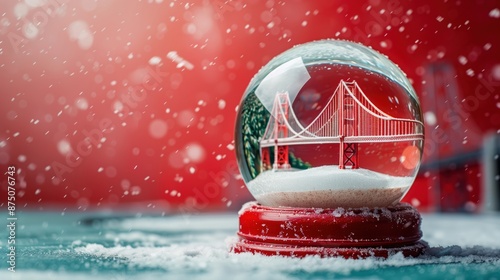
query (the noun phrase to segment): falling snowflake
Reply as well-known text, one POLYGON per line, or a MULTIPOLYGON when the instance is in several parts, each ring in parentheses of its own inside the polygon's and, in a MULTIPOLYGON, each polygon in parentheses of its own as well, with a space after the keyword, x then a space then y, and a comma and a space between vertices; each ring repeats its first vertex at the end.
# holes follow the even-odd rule
POLYGON ((494 9, 489 12, 489 16, 493 18, 500 18, 500 9, 496 8, 494 9))

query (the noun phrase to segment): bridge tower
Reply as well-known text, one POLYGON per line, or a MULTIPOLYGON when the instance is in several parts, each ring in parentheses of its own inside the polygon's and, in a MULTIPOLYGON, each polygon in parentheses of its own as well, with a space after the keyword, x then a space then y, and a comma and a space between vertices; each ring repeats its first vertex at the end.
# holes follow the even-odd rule
POLYGON ((290 104, 289 103, 288 93, 286 92, 284 93, 277 93, 275 97, 275 104, 273 113, 275 121, 274 128, 275 129, 274 134, 274 159, 273 170, 290 169, 289 158, 289 150, 288 145, 278 145, 278 139, 288 137, 288 128, 287 124, 290 104))
POLYGON ((260 153, 261 159, 261 172, 271 169, 271 163, 269 147, 264 147, 262 148, 261 149, 261 155, 260 153))
POLYGON ((355 97, 357 94, 357 87, 355 82, 349 83, 344 83, 347 87, 340 87, 339 104, 338 108, 340 109, 339 128, 340 132, 339 157, 339 169, 355 169, 359 168, 358 163, 358 143, 349 143, 344 141, 344 137, 349 136, 358 136, 358 118, 359 114, 358 112, 359 108, 356 106, 355 101, 349 93, 349 90, 355 97))

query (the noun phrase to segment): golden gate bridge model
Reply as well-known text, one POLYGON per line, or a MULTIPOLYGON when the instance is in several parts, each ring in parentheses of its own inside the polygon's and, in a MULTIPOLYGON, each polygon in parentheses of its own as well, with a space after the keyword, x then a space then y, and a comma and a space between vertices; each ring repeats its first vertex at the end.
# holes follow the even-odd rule
POLYGON ((288 146, 297 145, 339 143, 339 169, 359 169, 358 156, 358 143, 393 142, 419 140, 423 140, 424 136, 423 132, 424 126, 422 122, 416 120, 392 117, 381 110, 370 101, 359 86, 356 81, 348 82, 341 80, 336 89, 322 110, 310 124, 304 127, 298 120, 294 112, 287 92, 276 93, 270 118, 263 136, 260 141, 261 167, 263 171, 271 169, 276 170, 290 170, 288 146), (270 155, 272 146, 274 150, 274 161, 272 165, 270 155))

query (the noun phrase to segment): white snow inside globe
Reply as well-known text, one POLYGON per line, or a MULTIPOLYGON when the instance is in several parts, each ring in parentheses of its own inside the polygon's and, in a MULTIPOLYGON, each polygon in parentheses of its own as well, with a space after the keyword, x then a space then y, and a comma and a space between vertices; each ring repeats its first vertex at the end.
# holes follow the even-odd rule
POLYGON ((410 188, 419 169, 423 145, 424 131, 420 106, 415 91, 402 71, 385 56, 371 49, 356 43, 336 40, 322 40, 299 45, 275 57, 257 73, 248 86, 240 103, 237 117, 235 141, 239 167, 244 180, 250 192, 260 204, 273 207, 313 207, 324 208, 387 207, 398 203, 410 188))

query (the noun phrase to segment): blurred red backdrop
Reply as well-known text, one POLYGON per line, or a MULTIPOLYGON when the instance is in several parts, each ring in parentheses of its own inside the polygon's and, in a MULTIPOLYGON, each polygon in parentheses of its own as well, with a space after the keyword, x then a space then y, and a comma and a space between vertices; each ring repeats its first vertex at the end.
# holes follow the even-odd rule
MULTIPOLYGON (((25 0, 4 2, 0 8, 0 169, 14 164, 19 171, 17 185, 19 206, 43 209, 58 207, 72 209, 135 207, 165 211, 203 211, 236 208, 251 198, 238 174, 234 152, 233 133, 237 106, 247 85, 254 74, 273 57, 297 44, 319 39, 332 38, 351 40, 370 46, 386 55, 407 74, 420 97, 426 122, 426 146, 423 163, 481 148, 483 135, 491 131, 497 134, 500 127, 500 38, 500 3, 494 0, 454 1, 277 1, 237 0, 163 1, 25 0)), ((424 208, 436 203, 432 194, 438 171, 424 170, 405 200, 424 208)), ((466 201, 480 203, 480 182, 473 182, 466 201)), ((473 178, 480 176, 480 169, 466 168, 473 178)), ((6 178, 2 178, 2 198, 6 192, 6 178)))

